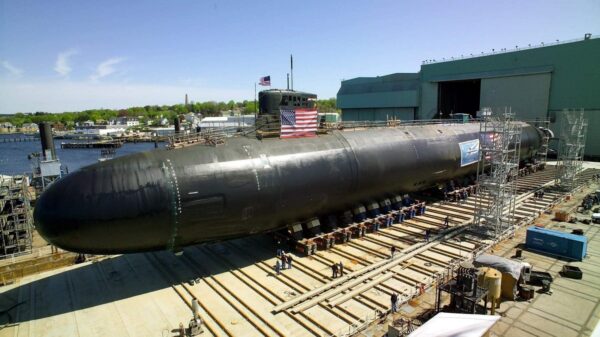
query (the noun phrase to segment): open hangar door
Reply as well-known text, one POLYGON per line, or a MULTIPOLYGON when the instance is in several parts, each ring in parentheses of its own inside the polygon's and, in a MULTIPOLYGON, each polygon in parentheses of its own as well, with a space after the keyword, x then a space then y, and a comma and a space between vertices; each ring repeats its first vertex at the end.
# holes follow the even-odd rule
POLYGON ((480 107, 491 107, 492 109, 508 107, 512 108, 512 112, 516 114, 516 119, 529 121, 544 120, 548 118, 549 91, 550 91, 551 73, 547 73, 487 78, 481 79, 481 88, 480 107))
POLYGON ((464 113, 476 117, 476 114, 480 107, 480 103, 481 79, 471 79, 467 80, 463 80, 439 82, 438 85, 438 104, 437 111, 442 115, 437 117, 446 118, 451 114, 464 113))

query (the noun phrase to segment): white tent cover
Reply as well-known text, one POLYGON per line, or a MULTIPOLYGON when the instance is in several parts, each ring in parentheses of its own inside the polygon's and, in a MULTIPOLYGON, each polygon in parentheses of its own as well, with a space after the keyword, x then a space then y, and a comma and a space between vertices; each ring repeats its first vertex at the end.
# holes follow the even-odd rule
POLYGON ((490 267, 495 269, 503 273, 509 273, 513 276, 515 280, 519 279, 523 264, 517 261, 512 260, 497 256, 488 254, 483 254, 475 259, 474 264, 477 267, 490 267))
POLYGON ((466 314, 448 313, 439 313, 423 325, 409 335, 408 337, 482 337, 500 318, 500 316, 466 314))

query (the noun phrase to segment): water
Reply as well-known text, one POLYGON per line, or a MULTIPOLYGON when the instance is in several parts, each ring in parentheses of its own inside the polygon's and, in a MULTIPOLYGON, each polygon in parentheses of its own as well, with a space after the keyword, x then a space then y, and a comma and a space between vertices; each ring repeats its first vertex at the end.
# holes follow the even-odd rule
MULTIPOLYGON (((28 155, 34 152, 41 152, 41 143, 38 141, 27 141, 29 142, 4 143, 0 142, 0 175, 7 175, 28 174, 32 172, 31 163, 28 159, 28 155)), ((91 164, 97 163, 100 156, 100 149, 60 149, 60 142, 72 141, 70 140, 55 139, 56 154, 60 160, 63 167, 67 167, 69 172, 91 164)), ((154 150, 154 143, 126 143, 120 148, 116 149, 115 157, 145 151, 154 150)), ((24 135, 14 134, 10 135, 0 134, 0 138, 7 138, 24 137, 24 135)), ((164 147, 165 143, 159 143, 159 148, 164 147)))

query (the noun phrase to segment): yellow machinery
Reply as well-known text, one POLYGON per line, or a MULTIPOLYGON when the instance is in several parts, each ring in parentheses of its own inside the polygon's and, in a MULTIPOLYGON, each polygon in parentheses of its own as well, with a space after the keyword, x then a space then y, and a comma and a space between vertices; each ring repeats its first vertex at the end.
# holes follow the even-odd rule
POLYGON ((498 270, 488 267, 483 267, 479 269, 478 278, 478 286, 488 289, 488 299, 491 303, 491 314, 494 315, 495 313, 495 308, 500 305, 501 288, 502 274, 498 270))

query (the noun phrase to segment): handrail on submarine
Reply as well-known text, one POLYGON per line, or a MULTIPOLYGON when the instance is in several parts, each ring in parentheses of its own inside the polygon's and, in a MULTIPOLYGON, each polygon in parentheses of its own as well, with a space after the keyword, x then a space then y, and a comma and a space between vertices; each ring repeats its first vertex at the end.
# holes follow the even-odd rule
MULTIPOLYGON (((207 128, 199 132, 185 133, 179 133, 169 136, 167 148, 172 149, 197 144, 213 146, 224 144, 228 136, 248 136, 256 134, 258 131, 269 132, 276 132, 280 130, 280 123, 266 123, 261 125, 228 127, 216 128, 207 128)), ((466 124, 479 123, 481 119, 475 118, 466 121, 455 119, 404 120, 390 119, 392 120, 366 121, 348 121, 319 123, 316 133, 328 133, 334 130, 341 130, 352 131, 361 129, 390 127, 460 124, 466 124)), ((547 124, 549 121, 539 120, 521 121, 532 124, 547 124)))

